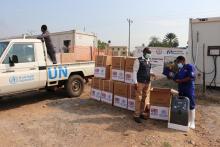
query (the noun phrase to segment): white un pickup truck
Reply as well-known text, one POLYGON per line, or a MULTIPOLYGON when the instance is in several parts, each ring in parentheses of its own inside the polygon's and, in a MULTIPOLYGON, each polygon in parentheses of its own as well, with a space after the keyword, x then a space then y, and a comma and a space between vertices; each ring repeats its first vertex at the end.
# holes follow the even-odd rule
POLYGON ((51 61, 48 57, 45 45, 41 40, 37 39, 13 39, 9 40, 0 41, 0 97, 5 96, 31 91, 45 89, 53 89, 53 87, 63 88, 64 87, 69 97, 73 97, 80 96, 84 88, 84 84, 88 79, 94 75, 94 67, 95 65, 93 61, 83 62, 76 62, 65 64, 57 64, 53 65, 51 61))

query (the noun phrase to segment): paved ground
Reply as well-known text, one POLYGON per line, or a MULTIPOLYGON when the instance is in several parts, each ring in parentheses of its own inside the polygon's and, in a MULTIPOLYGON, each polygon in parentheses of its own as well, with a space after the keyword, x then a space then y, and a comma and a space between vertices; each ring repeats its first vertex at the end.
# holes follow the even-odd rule
POLYGON ((23 147, 28 146, 39 147, 49 147, 90 146, 88 147, 109 146, 115 147, 119 146, 134 147, 145 146, 168 147, 172 146, 176 147, 191 146, 199 146, 203 147, 208 146, 220 146, 220 108, 219 99, 201 100, 198 101, 199 104, 197 110, 196 130, 186 133, 169 129, 167 129, 167 123, 163 121, 147 120, 142 124, 136 124, 132 119, 132 112, 113 107, 109 105, 97 102, 93 100, 89 99, 89 86, 87 85, 84 94, 79 98, 68 99, 63 91, 59 91, 55 93, 50 93, 44 92, 21 95, 0 100, 0 147, 23 147))

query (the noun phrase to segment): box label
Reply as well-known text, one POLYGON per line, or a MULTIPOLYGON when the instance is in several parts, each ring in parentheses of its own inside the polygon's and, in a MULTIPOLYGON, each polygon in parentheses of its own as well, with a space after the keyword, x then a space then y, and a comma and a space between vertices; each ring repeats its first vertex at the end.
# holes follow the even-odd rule
POLYGON ((112 69, 112 80, 124 82, 125 78, 125 74, 124 76, 125 73, 124 70, 120 70, 112 69))
POLYGON ((135 100, 133 99, 128 99, 128 110, 135 111, 135 100))
POLYGON ((125 72, 125 82, 130 84, 134 84, 133 75, 133 73, 131 72, 125 72))
POLYGON ((101 100, 101 90, 96 89, 92 88, 91 91, 91 98, 99 101, 101 100))
POLYGON ((115 95, 114 98, 114 106, 116 106, 122 108, 127 109, 127 105, 128 99, 127 98, 115 95))
POLYGON ((112 80, 117 80, 118 78, 118 70, 112 69, 112 80))
POLYGON ((104 67, 95 67, 94 76, 98 78, 106 78, 106 68, 104 67))
POLYGON ((168 120, 169 116, 169 108, 167 107, 162 107, 154 106, 150 106, 150 118, 154 119, 167 120, 168 120))
POLYGON ((109 92, 102 91, 101 94, 101 101, 109 104, 112 104, 113 98, 113 94, 109 92))

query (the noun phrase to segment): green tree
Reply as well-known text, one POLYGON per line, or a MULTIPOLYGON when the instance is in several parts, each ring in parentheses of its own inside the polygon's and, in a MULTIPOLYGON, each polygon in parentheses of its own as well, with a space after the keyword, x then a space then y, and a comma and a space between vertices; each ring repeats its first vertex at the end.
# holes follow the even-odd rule
POLYGON ((163 41, 162 45, 163 43, 163 47, 178 47, 179 46, 179 42, 177 36, 173 33, 167 33, 164 38, 163 41))
POLYGON ((100 40, 98 40, 98 49, 103 50, 107 48, 108 44, 107 43, 100 40))
POLYGON ((148 45, 150 47, 161 47, 162 45, 162 44, 159 39, 158 37, 152 36, 150 39, 150 41, 148 45))

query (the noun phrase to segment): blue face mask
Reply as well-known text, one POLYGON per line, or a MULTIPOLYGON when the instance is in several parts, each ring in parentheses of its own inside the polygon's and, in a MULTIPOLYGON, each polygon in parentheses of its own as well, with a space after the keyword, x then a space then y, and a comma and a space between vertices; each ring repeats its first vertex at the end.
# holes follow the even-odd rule
POLYGON ((178 63, 178 67, 179 69, 183 68, 183 64, 182 63, 178 63))

